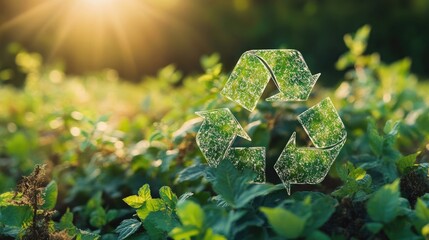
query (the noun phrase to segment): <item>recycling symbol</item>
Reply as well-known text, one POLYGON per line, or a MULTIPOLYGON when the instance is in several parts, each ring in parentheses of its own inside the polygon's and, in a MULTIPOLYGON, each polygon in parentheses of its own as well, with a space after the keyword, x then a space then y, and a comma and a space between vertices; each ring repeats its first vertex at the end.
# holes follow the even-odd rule
MULTIPOLYGON (((285 49, 283 50, 251 50, 244 53, 240 58, 221 92, 223 96, 237 103, 249 111, 253 111, 270 79, 275 83, 279 93, 266 99, 266 101, 306 101, 320 74, 312 75, 300 52, 296 50, 285 49)), ((329 97, 298 115, 298 120, 308 135, 314 147, 296 147, 296 132, 293 133, 273 167, 290 195, 291 184, 317 184, 323 180, 345 143, 347 134, 345 127, 332 102, 329 97)), ((265 182, 265 147, 232 147, 234 140, 238 136, 250 141, 251 139, 228 108, 222 108, 195 113, 204 119, 196 137, 197 144, 210 166, 215 167, 224 159, 230 159, 236 167, 253 169, 257 174, 256 181, 265 182)))

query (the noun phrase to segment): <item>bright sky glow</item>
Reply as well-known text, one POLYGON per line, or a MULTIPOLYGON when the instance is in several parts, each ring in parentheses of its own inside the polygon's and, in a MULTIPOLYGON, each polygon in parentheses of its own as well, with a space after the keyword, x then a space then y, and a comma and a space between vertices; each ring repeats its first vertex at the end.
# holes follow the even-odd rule
POLYGON ((96 66, 100 62, 106 62, 106 59, 120 60, 129 72, 139 67, 134 61, 136 54, 143 54, 153 56, 151 61, 154 65, 162 56, 162 52, 168 43, 168 36, 175 35, 180 42, 187 42, 182 37, 194 36, 195 32, 182 22, 176 14, 184 9, 185 4, 177 0, 48 0, 34 1, 30 4, 16 7, 17 15, 0 23, 0 35, 4 32, 10 32, 18 39, 28 39, 34 47, 39 44, 49 44, 49 50, 47 58, 55 57, 59 52, 63 55, 72 56, 72 65, 82 64, 96 66))

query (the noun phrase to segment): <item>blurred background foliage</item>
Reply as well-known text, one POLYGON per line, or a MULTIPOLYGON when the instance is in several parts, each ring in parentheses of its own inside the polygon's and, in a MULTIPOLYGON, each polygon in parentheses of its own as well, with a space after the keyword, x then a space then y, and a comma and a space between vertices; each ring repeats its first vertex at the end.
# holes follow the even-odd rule
MULTIPOLYGON (((9 69, 14 59, 9 56, 16 50, 7 47, 10 42, 17 42, 32 52, 39 52, 48 63, 62 63, 66 73, 81 74, 107 68, 116 69, 122 78, 139 81, 143 75, 154 75, 159 68, 172 63, 186 73, 200 72, 199 59, 201 55, 219 52, 226 71, 230 71, 242 53, 250 49, 273 48, 287 48, 300 49, 313 73, 322 72, 323 84, 336 84, 342 75, 334 67, 338 56, 346 50, 342 42, 343 35, 365 24, 370 24, 374 30, 369 42, 369 51, 378 51, 387 63, 407 56, 414 61, 410 69, 421 77, 429 76, 429 64, 426 58, 429 54, 429 31, 429 2, 425 0, 342 1, 338 0, 293 0, 289 1, 275 0, 270 1, 250 0, 113 0, 29 0, 20 1, 0 0, 0 67, 9 69)), ((2 72, 0 78, 8 78, 8 73, 2 72)))
MULTIPOLYGON (((429 82, 423 81, 429 74, 427 65, 428 47, 429 2, 420 0, 408 1, 267 1, 235 0, 231 1, 185 0, 0 0, 0 239, 20 238, 29 228, 29 216, 37 217, 37 208, 19 204, 13 199, 23 197, 12 192, 24 176, 30 174, 36 164, 45 164, 46 176, 53 181, 45 189, 44 199, 56 213, 46 220, 50 225, 49 231, 66 231, 69 238, 86 239, 164 239, 187 227, 186 216, 205 215, 203 226, 199 220, 198 235, 203 239, 221 239, 220 235, 230 239, 305 237, 322 240, 334 235, 341 239, 383 239, 400 234, 404 240, 429 238, 429 182, 428 177, 429 143, 429 82), (234 146, 266 146, 266 175, 268 183, 280 183, 273 166, 292 133, 296 132, 298 146, 312 146, 309 138, 296 120, 298 115, 328 96, 332 99, 347 129, 347 142, 325 180, 321 184, 293 186, 294 195, 285 198, 285 191, 271 185, 269 192, 248 191, 253 185, 247 182, 251 177, 227 165, 219 170, 209 169, 194 140, 202 120, 195 115, 196 111, 227 107, 232 111, 253 141, 236 140, 234 146), (251 114, 219 94, 233 66, 244 51, 257 48, 294 48, 301 51, 313 74, 321 71, 322 75, 306 102, 260 102, 251 114), (121 199, 144 194, 153 195, 154 202, 169 203, 168 211, 145 216, 146 207, 121 199), (273 221, 270 215, 275 213, 291 216, 301 225, 300 231, 282 232, 283 221, 273 221), (222 184, 225 175, 247 183, 243 186, 222 184), (231 194, 243 195, 248 200, 239 204, 231 200, 231 194), (195 204, 177 204, 177 196, 191 199, 195 204), (170 220, 175 224, 160 224, 157 219, 170 220), (165 201, 167 192, 172 201, 165 201)), ((271 81, 263 95, 271 96, 277 89, 271 81)))
MULTIPOLYGON (((410 71, 411 61, 406 58, 389 63, 383 61, 378 53, 369 52, 367 48, 371 27, 365 24, 354 33, 344 35, 344 42, 347 50, 336 59, 335 67, 345 71, 342 82, 336 87, 327 88, 317 83, 307 102, 259 102, 255 110, 250 113, 219 94, 229 74, 223 69, 219 54, 205 55, 200 60, 201 73, 188 75, 169 65, 138 83, 122 82, 115 70, 104 70, 92 74, 75 76, 64 73, 61 66, 46 65, 39 54, 20 50, 16 54, 16 68, 26 77, 21 89, 7 84, 0 87, 0 226, 0 239, 17 239, 28 230, 31 207, 17 205, 12 191, 23 176, 29 174, 36 164, 46 164, 46 175, 53 180, 51 208, 57 211, 48 221, 57 231, 68 230, 67 234, 78 239, 121 239, 133 234, 129 239, 166 239, 167 233, 174 237, 179 218, 183 225, 179 230, 187 227, 186 216, 205 215, 203 227, 198 228, 198 235, 221 235, 229 239, 277 239, 274 237, 307 237, 318 234, 314 239, 326 239, 330 236, 340 239, 394 239, 398 235, 406 239, 426 239, 429 235, 428 212, 429 182, 428 178, 429 138, 429 83, 421 80, 410 71), (196 144, 195 137, 203 120, 194 115, 196 111, 226 107, 232 111, 251 138, 252 142, 236 139, 235 146, 266 146, 266 177, 268 183, 280 183, 273 166, 292 133, 296 131, 298 146, 311 146, 310 139, 296 120, 298 115, 328 96, 331 97, 347 129, 347 141, 325 180, 318 185, 293 185, 294 195, 287 197, 285 190, 268 184, 266 192, 252 191, 251 175, 235 170, 231 165, 210 169, 196 144), (137 195, 153 194, 154 202, 165 204, 161 194, 171 190, 161 186, 169 186, 178 197, 195 201, 194 205, 173 205, 165 212, 158 212, 158 208, 149 209, 131 200, 137 195), (285 217, 306 226, 292 233, 282 231, 285 217), (286 214, 275 222, 269 215, 278 213, 286 214), (246 201, 235 201, 238 195, 245 196, 246 201), (224 184, 226 179, 232 179, 229 184, 224 184), (91 238, 78 237, 90 234, 91 238)), ((264 95, 272 96, 276 89, 273 83, 265 90, 264 95)))

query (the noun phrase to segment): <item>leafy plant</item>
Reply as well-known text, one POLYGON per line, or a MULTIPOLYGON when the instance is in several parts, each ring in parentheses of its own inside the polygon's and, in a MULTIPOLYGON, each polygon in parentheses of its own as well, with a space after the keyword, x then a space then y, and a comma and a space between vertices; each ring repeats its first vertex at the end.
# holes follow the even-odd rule
POLYGON ((56 229, 51 228, 53 223, 52 218, 55 212, 54 208, 56 204, 58 192, 56 181, 51 181, 46 186, 45 166, 37 165, 31 175, 24 177, 17 187, 17 192, 14 193, 10 192, 3 193, 1 196, 0 219, 1 217, 0 232, 1 234, 22 239, 52 239, 56 240, 67 239, 72 239, 72 237, 77 236, 77 239, 98 239, 97 235, 85 232, 78 229, 72 224, 73 216, 69 211, 62 217, 60 223, 56 224, 56 229))
MULTIPOLYGON (((112 69, 90 75, 73 77, 63 73, 61 69, 43 64, 37 55, 26 53, 18 61, 30 71, 23 87, 19 89, 2 85, 0 89, 0 239, 22 239, 31 236, 50 239, 177 239, 279 239, 290 238, 313 239, 424 239, 429 237, 428 213, 429 199, 429 146, 429 99, 426 93, 429 85, 410 73, 410 59, 404 59, 387 65, 376 53, 365 54, 370 28, 366 25, 355 34, 346 34, 345 41, 349 51, 339 58, 337 68, 346 71, 344 79, 336 89, 317 87, 306 103, 269 103, 259 100, 254 111, 249 114, 219 95, 227 79, 217 54, 202 57, 203 74, 185 76, 172 65, 160 70, 156 76, 145 78, 139 85, 120 81, 112 69), (311 146, 308 136, 297 121, 297 116, 329 95, 346 126, 347 139, 343 149, 324 181, 316 185, 296 185, 289 197, 272 168, 294 131, 299 146, 311 146), (265 165, 266 183, 254 183, 256 173, 246 168, 237 169, 230 159, 224 159, 216 168, 208 166, 195 141, 197 132, 203 121, 194 112, 218 108, 229 108, 253 142, 236 139, 232 147, 263 147, 267 148, 265 165), (44 178, 42 173, 41 162, 46 164, 44 178)), ((268 85, 261 98, 275 95, 275 87, 268 85)))
POLYGON ((133 219, 127 219, 121 222, 121 224, 115 230, 119 235, 118 239, 124 239, 133 234, 143 225, 147 234, 143 235, 151 238, 149 239, 164 239, 168 233, 176 226, 179 224, 175 212, 178 199, 176 195, 171 191, 170 187, 166 186, 160 188, 159 193, 160 198, 152 198, 149 185, 145 183, 139 190, 137 195, 128 196, 122 200, 130 206, 136 209, 136 213, 140 221, 133 219))

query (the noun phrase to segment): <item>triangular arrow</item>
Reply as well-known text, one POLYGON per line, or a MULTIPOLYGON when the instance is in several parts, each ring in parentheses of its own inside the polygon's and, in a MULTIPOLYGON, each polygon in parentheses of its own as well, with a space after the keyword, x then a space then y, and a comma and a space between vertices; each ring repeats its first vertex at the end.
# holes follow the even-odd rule
POLYGON ((284 184, 290 195, 290 184, 315 184, 321 182, 328 172, 330 167, 339 153, 345 143, 347 134, 343 123, 330 99, 326 98, 316 105, 302 113, 297 117, 304 128, 310 139, 316 148, 296 148, 296 135, 295 131, 274 166, 277 173, 284 184))
POLYGON ((233 115, 230 110, 226 108, 212 110, 199 112, 195 113, 205 119, 199 130, 196 137, 196 142, 210 166, 216 167, 224 157, 236 137, 239 136, 250 141, 250 138, 233 115))
POLYGON ((332 147, 327 149, 309 148, 296 148, 296 133, 294 132, 274 166, 275 170, 284 184, 289 195, 290 193, 290 184, 315 184, 319 183, 324 179, 343 146, 345 142, 345 140, 332 147))
POLYGON ((296 50, 288 49, 290 50, 256 50, 257 55, 266 65, 272 73, 275 82, 280 92, 280 93, 266 99, 268 101, 306 101, 310 95, 311 91, 319 77, 321 75, 319 74, 312 75, 300 52, 296 50))
POLYGON ((245 52, 240 58, 232 72, 224 88, 220 93, 231 100, 236 102, 248 110, 253 111, 264 90, 268 83, 270 76, 275 81, 280 93, 268 98, 267 101, 304 101, 308 99, 310 93, 320 74, 312 75, 299 51, 287 49, 288 50, 253 50, 245 52))

